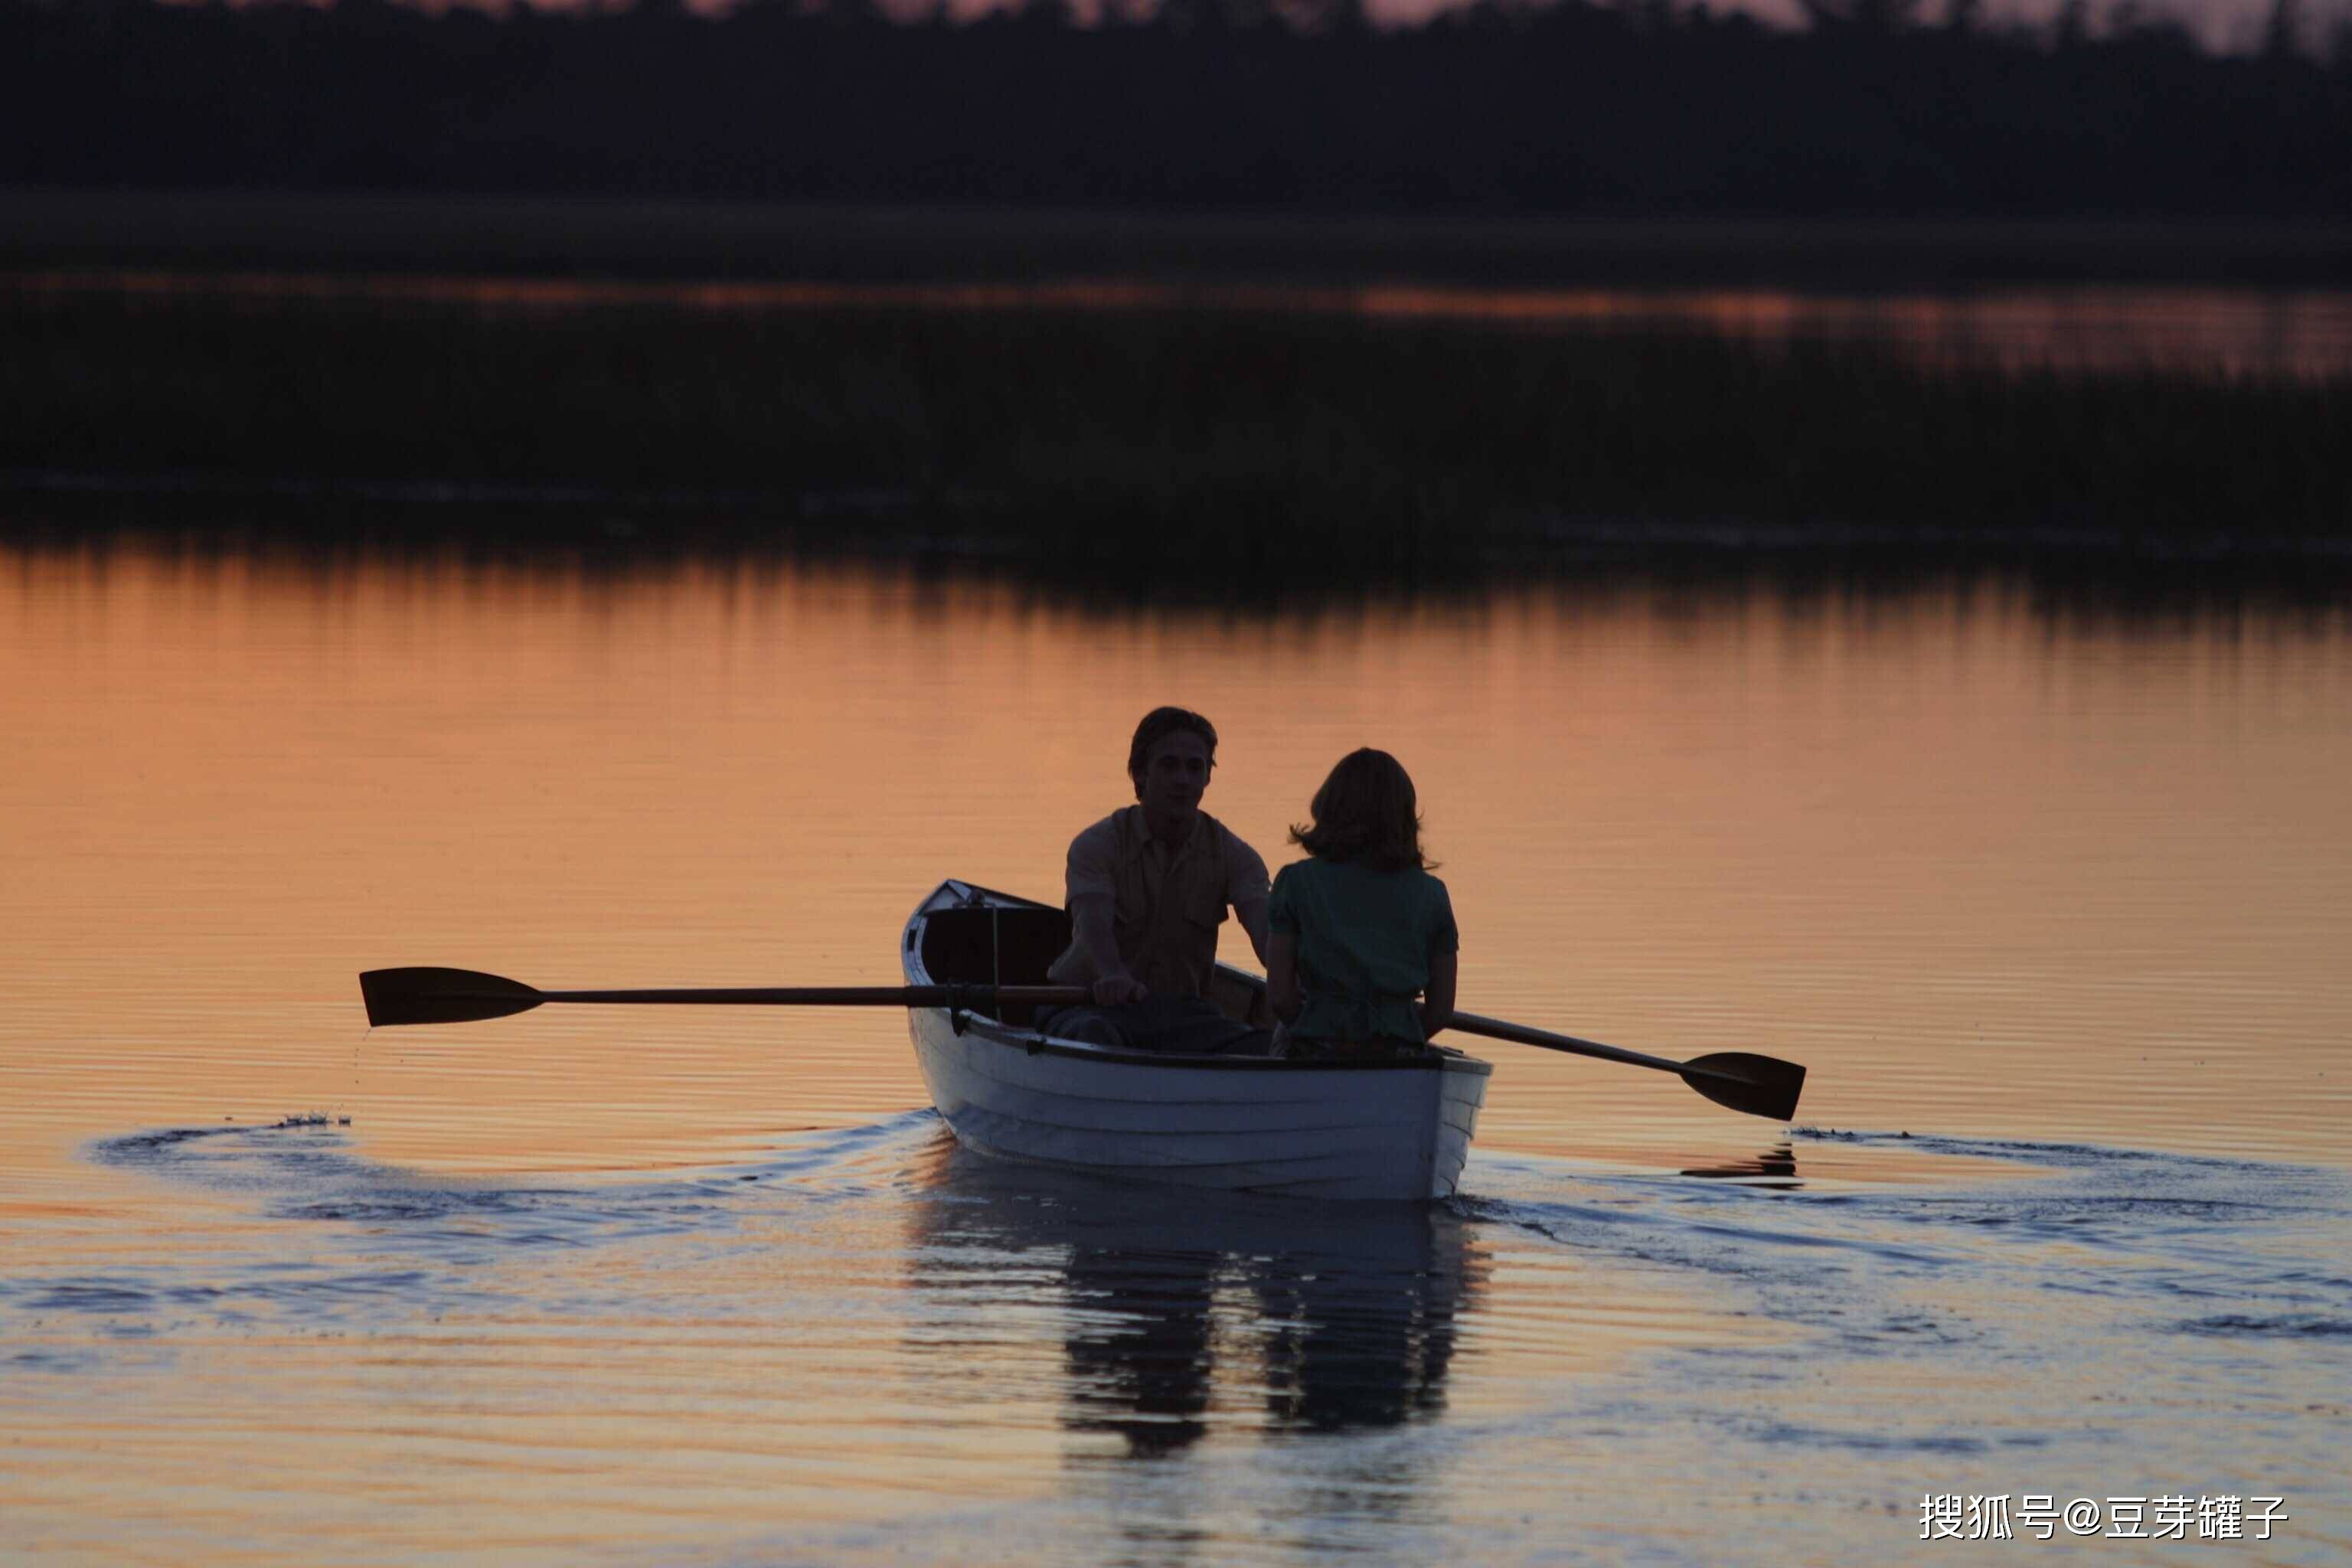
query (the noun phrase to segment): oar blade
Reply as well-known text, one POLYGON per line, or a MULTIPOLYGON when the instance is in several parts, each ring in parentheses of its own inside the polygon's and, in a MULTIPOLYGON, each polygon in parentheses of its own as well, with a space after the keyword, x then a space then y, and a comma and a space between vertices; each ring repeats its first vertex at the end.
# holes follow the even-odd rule
POLYGON ((1801 1065, 1756 1054, 1733 1052, 1704 1055, 1684 1064, 1685 1069, 1683 1080, 1693 1089, 1715 1102, 1738 1111, 1778 1121, 1793 1119, 1807 1071, 1801 1065))
POLYGON ((369 1023, 372 1026, 456 1023, 494 1018, 528 1010, 541 1005, 541 994, 533 987, 492 974, 444 967, 403 967, 363 972, 360 977, 369 1023))

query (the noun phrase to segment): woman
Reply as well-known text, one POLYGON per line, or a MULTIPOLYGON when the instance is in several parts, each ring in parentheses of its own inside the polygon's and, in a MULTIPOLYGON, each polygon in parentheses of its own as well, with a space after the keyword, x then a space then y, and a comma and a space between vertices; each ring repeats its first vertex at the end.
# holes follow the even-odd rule
POLYGON ((1445 885, 1429 873, 1421 847, 1415 791, 1409 776, 1391 754, 1365 747, 1342 758, 1312 799, 1312 825, 1290 832, 1310 858, 1285 867, 1274 881, 1269 909, 1268 997, 1286 1027, 1281 1055, 1376 1058, 1419 1054, 1452 1016, 1457 974, 1458 936, 1445 885))

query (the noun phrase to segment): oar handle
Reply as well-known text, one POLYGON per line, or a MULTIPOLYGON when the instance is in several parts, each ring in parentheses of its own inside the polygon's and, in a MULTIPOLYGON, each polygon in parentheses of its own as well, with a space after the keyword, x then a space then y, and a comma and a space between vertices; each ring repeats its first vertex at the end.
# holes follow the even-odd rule
POLYGON ((679 1005, 857 1005, 904 1007, 944 1006, 963 1009, 999 1005, 1081 1005, 1092 1001, 1090 990, 1078 986, 1027 986, 977 984, 884 986, 783 987, 543 991, 538 1000, 548 1003, 679 1005))

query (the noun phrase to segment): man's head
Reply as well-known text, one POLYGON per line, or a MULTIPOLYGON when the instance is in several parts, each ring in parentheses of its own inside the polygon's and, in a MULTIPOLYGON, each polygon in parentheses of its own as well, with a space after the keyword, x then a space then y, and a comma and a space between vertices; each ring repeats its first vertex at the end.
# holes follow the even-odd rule
POLYGON ((1217 737, 1213 725, 1200 714, 1177 707, 1160 707, 1147 714, 1135 731, 1127 767, 1139 801, 1144 805, 1148 815, 1171 823, 1187 822, 1196 810, 1213 771, 1217 737))

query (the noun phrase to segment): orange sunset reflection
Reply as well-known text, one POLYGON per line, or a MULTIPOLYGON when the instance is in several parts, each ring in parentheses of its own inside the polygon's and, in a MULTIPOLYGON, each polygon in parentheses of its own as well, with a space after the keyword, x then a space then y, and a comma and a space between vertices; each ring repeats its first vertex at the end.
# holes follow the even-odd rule
MULTIPOLYGON (((653 1165, 922 1104, 899 1021, 877 1015, 626 1016, 575 1008, 447 1030, 366 1034, 352 975, 382 963, 457 963, 552 985, 869 982, 894 974, 889 943, 913 899, 947 874, 1054 897, 1066 834, 1120 800, 1123 734, 1144 705, 1175 698, 1212 712, 1226 738, 1210 807, 1275 858, 1328 759, 1363 739, 1387 743, 1413 768, 1465 929, 1465 1005, 1666 1055, 1751 1047, 1809 1063, 1808 1122, 2105 1139, 2329 1157, 2345 1090, 2329 1057, 2352 1012, 2332 958, 2345 942, 2335 782, 2352 761, 2343 622, 2218 621, 2160 638, 2123 625, 2054 623, 2001 587, 1924 590, 1888 600, 1788 601, 1762 589, 1524 590, 1272 626, 1183 613, 1113 621, 1015 587, 782 563, 693 564, 631 577, 418 561, 320 564, 131 551, 17 553, 6 561, 0 721, 17 740, 0 800, 9 820, 11 1115, 59 1159, 72 1129, 100 1122, 337 1108, 385 1158, 485 1170, 653 1165)), ((1653 1075, 1482 1045, 1499 1065, 1479 1144, 1685 1169, 1752 1157, 1763 1138, 1653 1075)), ((1858 1156, 1799 1148, 1811 1174, 1858 1156)))

